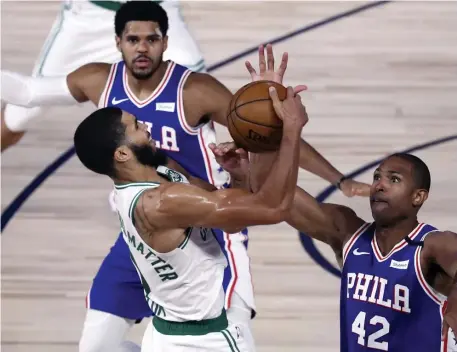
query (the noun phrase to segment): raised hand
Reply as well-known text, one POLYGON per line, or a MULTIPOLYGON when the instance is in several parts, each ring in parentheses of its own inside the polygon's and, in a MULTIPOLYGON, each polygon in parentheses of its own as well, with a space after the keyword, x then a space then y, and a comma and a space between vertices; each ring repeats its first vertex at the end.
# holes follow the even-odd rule
MULTIPOLYGON (((266 46, 267 56, 267 60, 265 60, 265 49, 263 45, 260 45, 258 53, 259 59, 259 72, 258 74, 249 61, 245 62, 246 67, 251 76, 253 82, 261 80, 268 80, 273 81, 280 84, 283 84, 283 79, 287 68, 288 58, 288 53, 286 52, 283 53, 281 63, 277 71, 276 72, 274 67, 275 61, 272 47, 271 43, 266 46)), ((294 88, 294 93, 296 94, 307 89, 306 85, 299 85, 294 88)))
POLYGON ((233 176, 239 179, 246 177, 249 171, 249 159, 248 154, 245 150, 241 148, 237 148, 234 142, 226 142, 217 145, 213 143, 209 144, 209 147, 212 151, 215 156, 216 160, 221 167, 228 172, 233 176))
POLYGON ((371 186, 365 183, 363 183, 350 179, 345 179, 340 185, 340 189, 344 195, 348 197, 359 196, 368 197, 370 194, 370 188, 371 186))
POLYGON ((273 106, 278 117, 283 120, 284 124, 290 123, 296 125, 301 128, 308 122, 308 116, 306 110, 301 101, 301 97, 295 94, 292 87, 287 87, 287 95, 285 101, 280 101, 276 90, 274 87, 270 87, 269 91, 271 100, 273 101, 273 106))

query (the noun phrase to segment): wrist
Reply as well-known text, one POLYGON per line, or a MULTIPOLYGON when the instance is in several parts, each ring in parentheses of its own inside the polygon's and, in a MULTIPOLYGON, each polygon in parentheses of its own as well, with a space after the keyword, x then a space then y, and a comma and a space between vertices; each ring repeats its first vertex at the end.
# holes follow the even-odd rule
POLYGON ((344 182, 349 179, 347 176, 343 175, 334 183, 334 186, 341 190, 341 186, 343 183, 344 182))
POLYGON ((302 128, 304 126, 299 126, 296 124, 284 124, 283 127, 283 139, 285 138, 291 140, 296 140, 297 138, 301 138, 301 134, 302 128))

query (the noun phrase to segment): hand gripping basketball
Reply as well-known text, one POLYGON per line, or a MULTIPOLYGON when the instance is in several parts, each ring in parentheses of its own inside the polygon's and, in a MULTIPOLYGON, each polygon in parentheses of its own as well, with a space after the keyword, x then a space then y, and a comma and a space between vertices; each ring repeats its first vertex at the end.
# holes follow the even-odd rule
POLYGON ((273 87, 270 87, 269 90, 270 97, 273 103, 273 107, 278 117, 283 121, 284 125, 289 125, 292 127, 302 128, 308 121, 308 116, 305 108, 301 101, 301 97, 295 94, 293 88, 289 86, 287 89, 287 95, 285 100, 281 101, 278 96, 277 90, 273 87))

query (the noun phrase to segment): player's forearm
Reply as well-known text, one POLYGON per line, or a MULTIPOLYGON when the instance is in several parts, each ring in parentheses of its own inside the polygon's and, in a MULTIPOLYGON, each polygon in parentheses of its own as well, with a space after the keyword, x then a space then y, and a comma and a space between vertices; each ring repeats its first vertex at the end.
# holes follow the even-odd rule
POLYGON ((1 71, 2 91, 2 100, 8 103, 29 108, 38 106, 61 105, 73 105, 79 102, 72 95, 67 84, 67 78, 63 76, 61 77, 33 77, 24 75, 9 71, 1 71))
POLYGON ((300 157, 299 166, 304 169, 324 179, 332 184, 336 184, 344 175, 340 172, 328 161, 314 148, 304 140, 301 140, 300 147, 300 157))
POLYGON ((299 145, 301 128, 297 128, 297 126, 285 124, 281 144, 277 156, 270 169, 264 183, 260 187, 259 194, 272 204, 277 205, 282 209, 288 209, 292 203, 297 182, 299 155, 299 145))

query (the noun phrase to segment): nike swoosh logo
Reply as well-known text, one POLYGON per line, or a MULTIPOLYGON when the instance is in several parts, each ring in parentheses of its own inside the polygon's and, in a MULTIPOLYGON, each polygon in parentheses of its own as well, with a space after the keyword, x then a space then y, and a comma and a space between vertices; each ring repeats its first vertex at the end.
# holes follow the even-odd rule
POLYGON ((353 254, 357 256, 362 255, 368 255, 371 253, 367 252, 361 252, 357 251, 360 249, 356 248, 353 252, 353 254))
POLYGON ((117 100, 116 99, 114 96, 111 102, 113 106, 114 105, 117 105, 125 101, 129 100, 128 98, 117 100))

